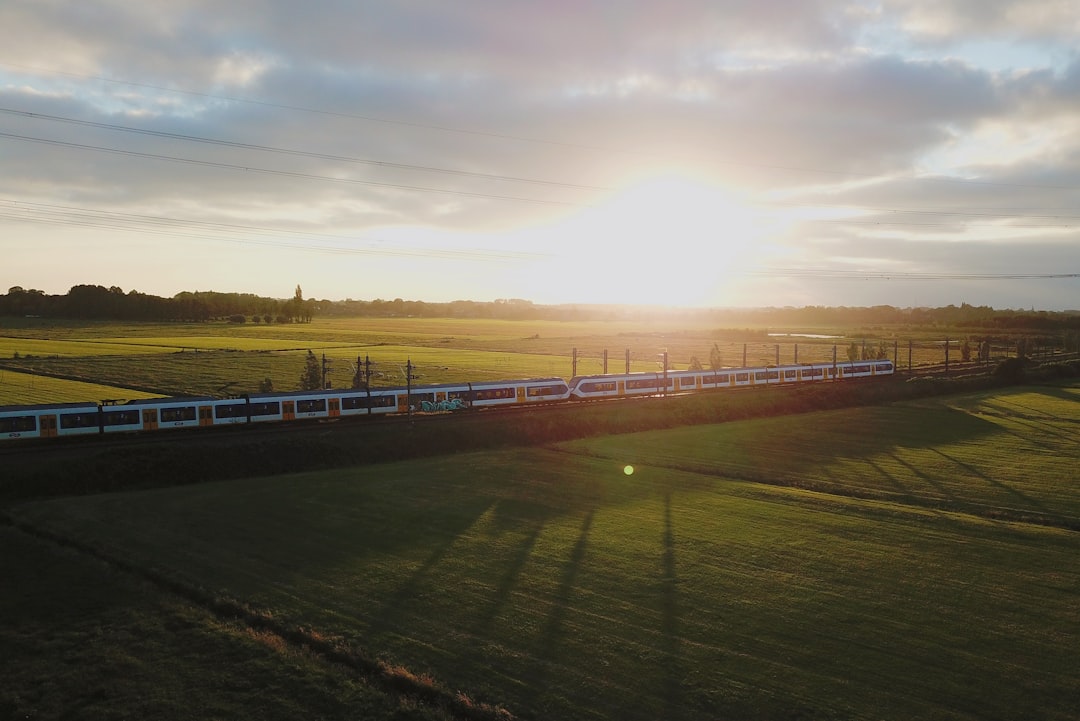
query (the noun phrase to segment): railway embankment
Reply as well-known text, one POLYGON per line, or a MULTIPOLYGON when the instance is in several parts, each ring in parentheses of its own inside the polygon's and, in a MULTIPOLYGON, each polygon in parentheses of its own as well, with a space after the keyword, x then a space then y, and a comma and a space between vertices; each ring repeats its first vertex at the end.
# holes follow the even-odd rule
POLYGON ((798 387, 754 389, 521 409, 431 414, 379 419, 357 418, 314 423, 300 422, 263 427, 183 430, 119 438, 93 437, 20 443, 3 448, 5 473, 0 482, 0 503, 6 504, 34 498, 102 493, 352 466, 488 449, 539 445, 587 437, 756 418, 908 400, 923 397, 970 392, 1019 383, 1053 382, 1080 375, 1080 360, 1031 368, 1018 364, 999 367, 996 373, 962 377, 903 376, 853 383, 824 383, 798 387))

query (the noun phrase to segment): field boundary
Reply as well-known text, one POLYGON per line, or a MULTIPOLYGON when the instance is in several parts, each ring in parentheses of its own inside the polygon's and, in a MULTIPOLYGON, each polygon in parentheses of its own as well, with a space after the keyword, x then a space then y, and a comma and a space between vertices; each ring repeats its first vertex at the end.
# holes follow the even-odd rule
POLYGON ((184 582, 160 570, 123 559, 99 547, 14 518, 6 511, 0 510, 0 523, 35 538, 73 551, 102 563, 110 568, 151 584, 158 589, 189 602, 227 624, 239 625, 257 634, 270 634, 294 651, 312 655, 326 663, 342 667, 363 677, 368 683, 382 691, 401 700, 413 700, 439 709, 462 721, 514 721, 516 717, 508 710, 498 705, 474 701, 467 693, 449 688, 427 675, 415 674, 404 666, 376 658, 359 648, 311 627, 296 625, 232 597, 215 594, 205 588, 184 582))

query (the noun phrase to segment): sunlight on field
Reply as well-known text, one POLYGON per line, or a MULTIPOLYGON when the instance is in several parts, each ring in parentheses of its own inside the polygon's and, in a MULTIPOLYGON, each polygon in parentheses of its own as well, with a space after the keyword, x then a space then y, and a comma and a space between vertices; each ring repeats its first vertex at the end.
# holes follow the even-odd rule
POLYGON ((104 341, 97 339, 89 340, 47 340, 41 339, 0 337, 0 358, 8 358, 37 356, 48 357, 52 356, 75 357, 110 355, 130 355, 172 352, 172 348, 156 347, 153 342, 145 343, 120 338, 104 341))
POLYGON ((13 405, 58 403, 88 401, 99 402, 105 399, 130 400, 145 398, 160 397, 160 394, 149 393, 111 386, 34 375, 7 370, 0 370, 0 406, 13 405))

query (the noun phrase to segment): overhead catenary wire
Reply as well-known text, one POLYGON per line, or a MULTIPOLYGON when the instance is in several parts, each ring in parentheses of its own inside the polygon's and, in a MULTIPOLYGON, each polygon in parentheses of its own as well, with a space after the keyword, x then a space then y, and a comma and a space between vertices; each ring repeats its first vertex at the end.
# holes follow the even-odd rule
MULTIPOLYGON (((377 168, 430 173, 501 182, 513 182, 591 192, 611 192, 614 188, 508 175, 443 168, 431 165, 399 163, 269 146, 111 124, 0 107, 0 112, 29 119, 71 124, 108 131, 143 135, 257 152, 371 166, 377 168)), ((79 208, 80 216, 69 216, 38 210, 36 218, 2 213, 0 217, 77 226, 127 230, 294 248, 327 253, 369 253, 442 257, 441 252, 449 252, 455 257, 469 257, 469 253, 424 249, 338 248, 331 246, 270 239, 232 238, 211 234, 233 231, 213 230, 214 225, 165 217, 157 220, 186 225, 186 230, 138 225, 151 222, 134 215, 79 208)), ((481 199, 568 206, 588 206, 582 202, 469 191, 317 174, 212 161, 0 132, 0 137, 67 148, 145 158, 161 161, 321 181, 357 184, 402 191, 436 193, 481 199)), ((868 217, 800 219, 796 222, 909 227, 980 227, 966 218, 990 219, 994 227, 1046 229, 1071 226, 1080 216, 1061 213, 1033 215, 979 210, 925 209, 859 206, 860 210, 895 216, 933 216, 957 218, 955 222, 926 222, 868 217), (1040 225, 1017 225, 1016 218, 1048 222, 1040 225)), ((633 152, 618 149, 376 117, 190 91, 101 77, 59 73, 76 77, 92 77, 109 82, 300 112, 323 114, 432 130, 609 152, 633 152)), ((796 269, 759 269, 763 272, 788 277, 936 280, 1058 278, 1075 278, 1077 274, 909 274, 874 271, 848 271, 796 269)), ((879 177, 872 174, 816 168, 715 159, 714 163, 856 177, 879 177)), ((915 176, 911 180, 992 186, 1071 190, 1078 188, 1057 185, 1010 183, 958 178, 915 176)), ((235 232, 294 233, 286 230, 236 226, 235 232)), ((505 254, 477 251, 485 259, 523 257, 527 254, 505 254)), ((810 201, 800 207, 823 207, 810 201)), ((756 205, 780 206, 783 202, 756 205)))

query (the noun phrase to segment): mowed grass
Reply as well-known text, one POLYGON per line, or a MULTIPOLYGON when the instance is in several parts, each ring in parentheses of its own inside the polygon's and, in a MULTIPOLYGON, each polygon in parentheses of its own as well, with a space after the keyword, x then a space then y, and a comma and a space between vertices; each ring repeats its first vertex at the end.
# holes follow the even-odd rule
POLYGON ((567 444, 567 450, 638 464, 667 467, 741 479, 948 510, 958 510, 991 518, 1028 521, 1080 530, 1080 412, 1080 386, 1005 388, 948 399, 931 399, 871 407, 795 415, 725 425, 688 427, 666 432, 619 435, 567 444))
POLYGON ((17 372, 0 368, 0 406, 23 405, 89 401, 98 402, 106 399, 125 400, 154 397, 160 394, 101 384, 68 380, 17 372))
POLYGON ((28 504, 11 510, 16 519, 92 545, 125 560, 246 602, 286 623, 317 629, 524 718, 603 719, 819 718, 1076 719, 1080 693, 1080 534, 1067 527, 1078 514, 1075 388, 1033 389, 573 442, 546 449, 519 449, 350 469, 28 504))
POLYGON ((0 719, 154 719, 158 721, 198 719, 250 719, 290 721, 303 718, 442 718, 417 710, 407 713, 398 699, 321 663, 299 649, 284 649, 281 640, 238 624, 226 622, 201 609, 116 570, 65 549, 0 526, 0 573, 8 582, 0 596, 0 667, 5 681, 0 686, 0 719))

